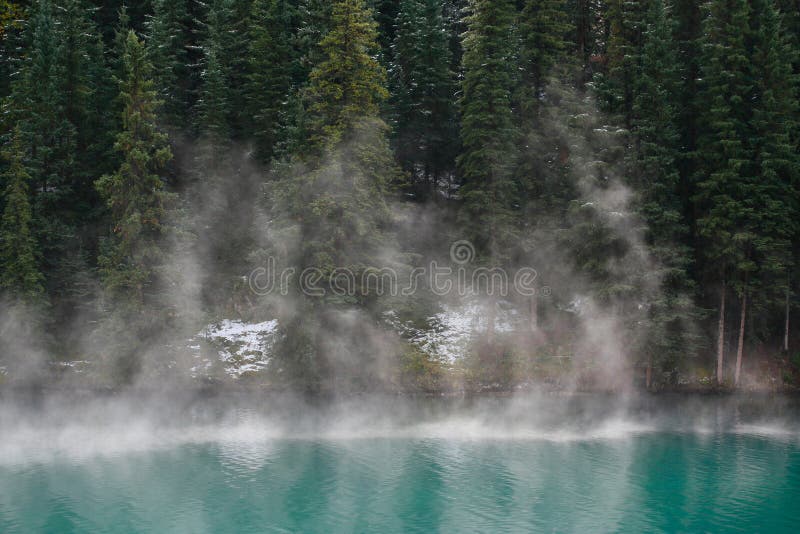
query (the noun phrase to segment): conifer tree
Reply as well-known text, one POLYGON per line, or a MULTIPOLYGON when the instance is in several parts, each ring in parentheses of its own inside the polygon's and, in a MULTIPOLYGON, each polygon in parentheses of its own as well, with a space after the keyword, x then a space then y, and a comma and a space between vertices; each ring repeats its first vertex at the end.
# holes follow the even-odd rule
POLYGON ((233 16, 230 0, 214 0, 209 6, 207 29, 208 34, 203 49, 203 69, 201 74, 202 86, 198 107, 198 119, 197 130, 213 144, 218 147, 227 143, 231 137, 233 108, 232 93, 236 90, 231 84, 231 71, 228 60, 235 51, 226 47, 226 35, 231 29, 230 20, 233 16))
POLYGON ((389 184, 399 176, 387 139, 388 128, 379 116, 379 104, 388 96, 385 88, 386 72, 373 56, 377 48, 375 23, 363 0, 337 0, 332 6, 331 29, 320 45, 326 57, 311 73, 307 96, 312 128, 308 159, 314 170, 301 178, 295 208, 303 213, 303 231, 308 237, 305 261, 326 271, 336 267, 373 264, 387 216, 384 198, 389 184))
POLYGON ((466 18, 467 28, 463 43, 464 51, 463 60, 464 76, 462 84, 461 113, 461 139, 463 147, 458 163, 463 184, 460 192, 463 202, 460 218, 474 243, 492 263, 501 261, 513 245, 516 237, 514 222, 518 190, 511 173, 516 137, 512 116, 511 99, 514 83, 514 42, 512 29, 515 18, 515 9, 511 0, 472 0, 469 5, 469 13, 466 18))
POLYGON ((28 185, 30 178, 23 164, 23 154, 19 140, 16 136, 12 145, 2 156, 10 163, 3 180, 5 184, 4 201, 5 206, 0 221, 0 290, 33 303, 43 298, 44 289, 43 284, 44 278, 38 267, 38 249, 32 226, 32 213, 28 185))
POLYGON ((280 144, 286 141, 286 131, 289 111, 288 106, 293 83, 293 70, 296 61, 295 52, 292 47, 291 7, 286 0, 254 0, 250 22, 249 75, 246 88, 247 106, 251 120, 251 134, 255 143, 256 157, 263 162, 268 162, 275 156, 280 144))
POLYGON ((653 357, 672 362, 697 350, 698 340, 693 328, 699 316, 693 304, 693 285, 688 273, 691 263, 691 249, 687 246, 690 230, 683 216, 685 211, 680 194, 680 180, 678 162, 680 151, 679 115, 676 105, 679 88, 679 72, 677 46, 673 38, 674 22, 663 0, 653 0, 646 16, 640 67, 636 82, 632 118, 635 152, 633 167, 634 184, 641 193, 640 211, 648 228, 647 240, 651 253, 657 262, 657 271, 651 274, 656 276, 658 283, 647 297, 650 302, 649 327, 643 351, 649 355, 647 388, 651 386, 653 357))
POLYGON ((530 1, 525 3, 519 17, 520 50, 519 54, 520 74, 514 97, 515 123, 521 134, 518 140, 518 159, 514 174, 523 192, 521 202, 529 212, 524 223, 534 226, 555 215, 554 211, 559 211, 569 199, 564 196, 567 179, 564 175, 565 143, 558 132, 562 127, 564 110, 558 110, 551 104, 550 109, 545 109, 547 101, 559 100, 545 97, 549 77, 558 77, 558 87, 553 93, 563 92, 562 80, 569 68, 570 61, 565 52, 567 45, 565 38, 568 30, 566 6, 564 0, 530 1), (566 69, 552 70, 556 64, 568 65, 566 69))
POLYGON ((751 0, 751 25, 753 49, 751 78, 754 82, 752 104, 751 134, 746 138, 754 159, 751 163, 755 180, 744 189, 747 225, 754 235, 751 243, 747 243, 752 265, 737 289, 741 302, 738 344, 734 378, 735 385, 740 385, 747 321, 752 322, 752 305, 769 308, 782 301, 787 291, 786 282, 791 265, 791 241, 797 230, 797 201, 794 195, 798 174, 798 161, 793 135, 797 130, 797 77, 793 72, 794 53, 774 0, 751 0))
POLYGON ((329 0, 299 0, 297 9, 298 29, 296 39, 296 46, 300 59, 300 66, 302 67, 301 78, 307 78, 313 68, 324 60, 325 56, 322 50, 321 43, 331 26, 332 4, 329 0))
POLYGON ((566 48, 565 37, 569 29, 565 0, 527 0, 519 16, 519 31, 521 40, 520 67, 522 71, 523 94, 520 105, 520 111, 524 116, 532 108, 536 108, 541 98, 551 67, 558 62, 559 56, 566 48))
POLYGON ((107 67, 104 46, 93 21, 94 9, 83 0, 66 0, 59 14, 59 40, 60 52, 58 61, 65 71, 61 89, 66 103, 64 111, 67 119, 75 128, 75 164, 69 178, 72 191, 68 209, 76 205, 87 206, 96 202, 96 194, 93 184, 95 179, 110 167, 112 159, 109 148, 113 140, 114 127, 112 117, 106 111, 112 106, 115 95, 113 84, 107 67))
POLYGON ((607 14, 609 31, 606 55, 606 71, 599 81, 600 95, 609 111, 622 114, 626 127, 630 125, 638 65, 640 64, 646 3, 639 0, 612 0, 609 4, 607 14))
POLYGON ((134 32, 129 31, 124 52, 125 78, 121 82, 120 95, 125 105, 122 117, 123 126, 115 145, 124 160, 117 172, 99 179, 96 185, 110 211, 112 230, 99 261, 100 271, 106 288, 110 295, 125 304, 137 308, 145 304, 146 292, 155 284, 155 270, 163 260, 161 241, 167 232, 165 217, 170 195, 165 191, 162 175, 164 165, 172 158, 165 134, 158 132, 155 122, 156 94, 151 76, 152 67, 147 58, 144 46, 134 32))
POLYGON ((436 191, 439 181, 452 171, 457 147, 457 120, 454 101, 457 88, 454 75, 450 69, 451 62, 448 33, 440 2, 433 0, 403 0, 400 5, 400 11, 393 48, 392 87, 393 91, 394 141, 398 158, 406 170, 412 172, 419 196, 424 199, 431 197, 436 191))
POLYGON ((18 117, 19 139, 25 153, 26 165, 31 175, 37 205, 41 206, 40 212, 55 209, 60 198, 66 191, 69 176, 73 167, 76 148, 76 127, 67 120, 65 94, 62 83, 66 76, 65 67, 62 63, 60 53, 63 49, 59 40, 58 25, 54 9, 49 0, 42 0, 36 4, 27 32, 27 45, 29 50, 14 87, 12 98, 12 112, 18 117))
POLYGON ((325 57, 311 72, 307 95, 312 122, 312 146, 317 149, 335 147, 348 137, 365 118, 374 118, 378 116, 380 103, 389 96, 386 87, 386 70, 373 58, 377 48, 377 29, 370 10, 364 4, 364 0, 338 0, 332 4, 331 29, 319 44, 325 57))
POLYGON ((25 10, 21 2, 6 0, 0 0, 0 99, 5 98, 10 92, 10 83, 14 68, 19 59, 21 49, 20 42, 20 36, 25 16, 25 10))
POLYGON ((752 164, 753 154, 748 141, 750 108, 747 104, 752 94, 751 60, 746 41, 750 32, 750 8, 746 0, 714 0, 708 4, 709 13, 706 19, 703 65, 704 87, 702 97, 708 105, 703 121, 705 125, 699 141, 699 155, 702 161, 695 199, 697 211, 702 214, 697 221, 698 232, 704 254, 704 264, 711 277, 720 284, 719 320, 717 346, 717 381, 722 384, 725 332, 726 296, 731 285, 741 291, 747 283, 748 274, 753 270, 752 245, 757 237, 749 217, 752 188, 757 179, 752 164))
POLYGON ((163 107, 160 115, 167 124, 173 127, 183 127, 189 124, 189 112, 193 105, 193 99, 191 94, 194 89, 189 54, 187 48, 191 42, 190 33, 190 17, 186 0, 153 0, 153 12, 147 23, 147 45, 148 57, 153 66, 153 76, 156 90, 163 107))
MULTIPOLYGON (((330 275, 337 269, 346 269, 355 274, 355 282, 364 281, 362 274, 370 267, 382 267, 381 250, 387 243, 388 211, 385 200, 389 184, 400 177, 388 141, 388 128, 379 116, 380 104, 388 95, 385 86, 386 72, 376 58, 378 48, 376 24, 365 0, 335 0, 331 6, 330 29, 319 45, 323 60, 313 68, 305 94, 309 119, 310 141, 296 161, 305 170, 284 180, 274 201, 276 210, 283 212, 281 219, 292 229, 302 245, 296 261, 301 271, 312 268, 323 274, 319 285, 329 290, 330 275)), ((305 298, 298 313, 286 321, 288 333, 284 347, 292 357, 283 362, 290 375, 300 378, 311 387, 322 387, 319 383, 324 378, 336 379, 336 374, 361 369, 375 355, 353 344, 350 359, 336 368, 330 364, 336 353, 317 332, 336 327, 335 308, 370 301, 376 297, 369 287, 358 284, 352 292, 342 297, 328 290, 323 298, 305 298)))

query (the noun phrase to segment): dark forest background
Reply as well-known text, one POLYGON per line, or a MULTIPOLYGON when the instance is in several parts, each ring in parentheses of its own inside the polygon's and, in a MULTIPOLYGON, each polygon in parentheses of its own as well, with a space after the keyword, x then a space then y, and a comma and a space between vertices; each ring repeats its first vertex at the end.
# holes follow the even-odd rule
MULTIPOLYGON (((249 293, 242 277, 271 257, 292 266, 361 271, 375 265, 407 270, 448 252, 452 240, 469 240, 476 249, 476 267, 536 267, 548 298, 484 300, 488 325, 469 350, 472 363, 465 376, 489 383, 509 383, 563 347, 576 360, 588 324, 578 325, 576 291, 591 299, 594 320, 610 315, 629 364, 651 385, 698 367, 721 383, 739 383, 741 370, 778 365, 789 382, 800 363, 791 324, 796 317, 798 226, 800 2, 793 0, 247 0, 1 1, 0 6, 0 214, 0 280, 6 312, 24 318, 5 322, 4 337, 25 337, 53 358, 110 358, 116 380, 127 381, 139 371, 139 352, 220 316, 279 316, 284 336, 278 351, 284 375, 315 388, 346 366, 349 380, 370 380, 370 358, 387 348, 342 317, 358 312, 359 323, 380 323, 389 309, 407 323, 423 322, 438 306, 430 291, 398 302, 365 287, 355 297, 263 299, 249 293), (494 331, 495 314, 503 307, 519 311, 528 326, 510 335, 494 331), (337 349, 320 332, 338 332, 337 349)), ((389 349, 421 385, 439 381, 442 367, 403 341, 389 349)))

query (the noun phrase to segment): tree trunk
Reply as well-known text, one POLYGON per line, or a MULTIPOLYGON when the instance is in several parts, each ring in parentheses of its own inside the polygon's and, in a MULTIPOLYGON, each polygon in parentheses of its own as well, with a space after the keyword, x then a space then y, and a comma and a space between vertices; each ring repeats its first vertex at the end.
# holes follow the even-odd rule
POLYGON ((738 387, 740 380, 743 352, 747 303, 747 289, 745 288, 742 299, 742 303, 738 342, 735 375, 734 385, 738 387))
POLYGON ((490 298, 488 306, 489 307, 487 315, 487 344, 491 347, 494 343, 495 333, 496 311, 496 302, 494 298, 490 298))
POLYGON ((790 320, 790 294, 791 290, 789 284, 786 291, 785 314, 785 322, 784 345, 784 352, 788 353, 789 349, 789 342, 790 320))
POLYGON ((723 379, 723 369, 724 347, 725 310, 726 298, 726 285, 724 279, 723 280, 722 285, 720 311, 719 319, 718 334, 717 361, 717 384, 721 386, 723 379))

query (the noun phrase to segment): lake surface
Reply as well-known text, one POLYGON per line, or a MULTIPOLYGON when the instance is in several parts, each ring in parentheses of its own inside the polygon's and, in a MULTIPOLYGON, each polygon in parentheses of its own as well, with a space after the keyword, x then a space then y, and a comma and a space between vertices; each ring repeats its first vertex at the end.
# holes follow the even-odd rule
POLYGON ((97 420, 97 413, 60 426, 53 420, 44 425, 5 424, 0 434, 0 532, 162 532, 321 532, 797 532, 800 521, 800 435, 792 407, 780 406, 778 419, 727 405, 696 404, 677 411, 605 410, 602 418, 592 408, 553 413, 562 401, 505 404, 440 411, 420 410, 421 424, 411 409, 384 419, 372 413, 353 420, 340 417, 354 406, 326 413, 307 425, 297 425, 294 417, 266 417, 255 411, 237 409, 212 425, 203 416, 195 425, 163 425, 132 415, 127 423, 97 420))

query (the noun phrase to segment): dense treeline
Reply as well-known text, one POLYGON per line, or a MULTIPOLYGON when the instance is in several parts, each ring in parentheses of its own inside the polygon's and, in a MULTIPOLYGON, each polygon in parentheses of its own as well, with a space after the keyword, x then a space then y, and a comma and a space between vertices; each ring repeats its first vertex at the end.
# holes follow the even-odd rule
POLYGON ((738 383, 748 355, 790 353, 797 284, 798 226, 800 7, 794 0, 447 0, 148 0, 93 2, 87 0, 0 1, 1 182, 0 281, 8 305, 34 310, 46 343, 70 351, 85 350, 86 328, 74 324, 105 324, 99 343, 116 344, 118 372, 131 376, 134 347, 196 318, 175 295, 187 271, 175 258, 192 258, 204 268, 198 278, 202 314, 272 306, 287 334, 280 349, 288 374, 305 383, 321 384, 348 362, 350 375, 372 373, 370 354, 384 350, 343 318, 348 309, 376 321, 390 308, 410 320, 430 312, 430 293, 397 303, 364 286, 353 297, 295 298, 290 309, 243 294, 240 277, 269 255, 300 269, 364 271, 373 265, 409 269, 448 248, 451 240, 468 239, 476 248, 476 266, 509 269, 532 264, 551 293, 546 297, 488 298, 486 332, 472 349, 487 381, 507 381, 509 364, 569 344, 574 354, 582 350, 573 316, 589 313, 575 293, 591 296, 593 308, 614 315, 622 329, 612 331, 651 384, 654 370, 670 372, 691 360, 712 368, 717 380, 738 383), (505 306, 525 313, 529 330, 512 338, 495 333, 495 314, 505 306), (319 333, 341 331, 335 347, 319 333), (364 354, 337 359, 339 350, 364 354))

